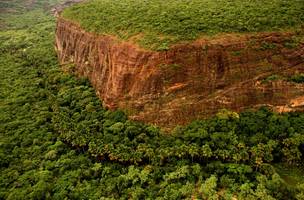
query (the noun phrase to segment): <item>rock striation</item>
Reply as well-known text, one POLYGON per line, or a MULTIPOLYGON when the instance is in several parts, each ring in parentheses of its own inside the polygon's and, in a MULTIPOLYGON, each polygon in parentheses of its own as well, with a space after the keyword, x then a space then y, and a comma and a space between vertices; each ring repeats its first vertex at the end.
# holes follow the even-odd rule
POLYGON ((179 44, 172 47, 167 51, 157 52, 143 49, 136 45, 107 35, 98 35, 86 32, 76 24, 58 17, 56 33, 56 48, 61 64, 74 64, 76 73, 81 76, 88 77, 95 89, 97 94, 108 108, 113 109, 119 108, 127 112, 131 119, 157 124, 166 127, 178 124, 184 124, 194 119, 201 118, 214 114, 220 109, 225 108, 240 111, 246 108, 268 105, 281 112, 304 108, 302 103, 297 101, 303 101, 304 91, 304 85, 281 80, 265 81, 267 77, 276 74, 287 76, 300 72, 304 72, 304 43, 299 42, 291 47, 287 44, 293 43, 293 38, 298 37, 300 33, 287 32, 283 33, 238 34, 228 34, 211 38, 201 39, 189 44, 179 44))

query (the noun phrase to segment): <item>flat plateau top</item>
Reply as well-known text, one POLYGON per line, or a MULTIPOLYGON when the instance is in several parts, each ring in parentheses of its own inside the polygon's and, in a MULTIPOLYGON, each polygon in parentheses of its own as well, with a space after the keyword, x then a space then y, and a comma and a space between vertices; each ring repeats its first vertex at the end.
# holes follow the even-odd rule
POLYGON ((291 30, 303 27, 304 21, 304 0, 203 0, 89 0, 65 9, 61 15, 64 18, 75 22, 87 31, 100 34, 113 35, 121 39, 134 42, 147 49, 160 50, 166 50, 173 44, 185 41, 191 41, 207 35, 213 35, 223 33, 235 33, 262 32, 291 30))

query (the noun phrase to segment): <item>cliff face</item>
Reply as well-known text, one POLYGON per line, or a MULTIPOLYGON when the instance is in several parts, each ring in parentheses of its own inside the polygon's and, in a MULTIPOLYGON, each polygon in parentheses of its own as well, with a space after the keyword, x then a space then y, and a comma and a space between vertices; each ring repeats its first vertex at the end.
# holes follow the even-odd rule
POLYGON ((297 37, 292 33, 272 33, 253 35, 228 35, 212 39, 203 39, 190 44, 176 45, 168 51, 160 52, 155 52, 142 49, 130 43, 120 41, 110 36, 100 36, 85 32, 76 25, 61 18, 58 18, 56 34, 56 47, 61 64, 74 63, 76 72, 82 76, 88 77, 106 106, 112 109, 119 108, 124 110, 134 119, 166 126, 177 124, 183 124, 197 118, 201 118, 214 113, 222 108, 226 108, 238 111, 248 107, 263 105, 270 105, 280 111, 284 111, 303 108, 304 85, 288 82, 283 80, 271 81, 261 81, 266 77, 274 74, 291 75, 296 71, 304 73, 304 44, 299 43, 291 48, 287 44, 293 43, 292 38, 297 37), (297 106, 292 102, 297 101, 297 106))

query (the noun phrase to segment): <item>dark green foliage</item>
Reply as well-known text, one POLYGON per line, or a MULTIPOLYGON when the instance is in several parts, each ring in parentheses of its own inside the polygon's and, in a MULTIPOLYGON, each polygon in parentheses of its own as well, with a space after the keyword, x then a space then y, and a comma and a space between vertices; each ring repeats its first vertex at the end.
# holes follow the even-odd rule
POLYGON ((276 44, 267 42, 264 42, 260 45, 262 46, 258 49, 263 50, 265 50, 263 51, 268 50, 275 49, 277 47, 276 44))
POLYGON ((289 80, 296 83, 304 83, 304 74, 302 73, 298 74, 297 74, 291 77, 289 80))
POLYGON ((283 79, 284 78, 279 75, 275 74, 274 74, 272 75, 271 75, 262 80, 262 83, 267 83, 273 81, 275 81, 283 79))
POLYGON ((295 178, 291 185, 279 166, 293 166, 297 172, 294 176, 303 176, 303 169, 304 119, 304 113, 290 113, 281 115, 273 113, 266 108, 255 111, 247 111, 239 114, 224 110, 211 119, 196 121, 184 127, 176 127, 171 134, 163 134, 157 127, 129 121, 124 113, 120 111, 111 112, 103 108, 93 89, 87 80, 64 73, 59 68, 53 48, 53 34, 54 20, 41 12, 36 12, 39 24, 32 24, 31 28, 16 25, 14 31, 4 30, 0 32, 0 100, 0 199, 146 199, 183 199, 187 198, 206 199, 228 199, 234 196, 240 199, 301 199, 304 193, 303 178, 295 178))
POLYGON ((298 73, 288 77, 284 76, 286 77, 280 75, 274 74, 267 77, 262 80, 262 83, 268 83, 268 82, 280 80, 292 82, 302 84, 300 83, 304 83, 304 74, 302 73, 298 73))
MULTIPOLYGON (((193 0, 189 1, 181 0, 151 0, 147 1, 131 0, 91 0, 85 3, 73 6, 65 10, 62 15, 63 17, 76 22, 88 31, 95 32, 102 34, 111 34, 123 39, 128 39, 136 36, 138 43, 144 47, 157 50, 167 50, 172 43, 183 41, 193 40, 203 35, 211 35, 221 33, 275 31, 286 29, 292 29, 303 25, 304 17, 304 5, 302 0, 270 0, 266 1, 254 0, 193 0)), ((273 44, 265 44, 260 48, 264 50, 276 48, 273 44)))

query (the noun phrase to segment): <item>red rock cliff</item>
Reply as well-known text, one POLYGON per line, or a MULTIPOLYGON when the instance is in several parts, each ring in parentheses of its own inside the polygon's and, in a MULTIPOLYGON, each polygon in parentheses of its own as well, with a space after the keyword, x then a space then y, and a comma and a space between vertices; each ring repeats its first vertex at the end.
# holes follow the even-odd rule
POLYGON ((226 108, 238 111, 248 107, 263 105, 270 105, 282 111, 297 108, 303 106, 300 101, 300 106, 292 106, 294 101, 304 96, 304 85, 288 82, 281 80, 263 83, 262 79, 273 74, 282 74, 289 75, 297 71, 304 71, 304 44, 299 44, 293 48, 287 48, 285 44, 294 37, 294 33, 269 33, 250 35, 227 35, 211 39, 202 39, 191 44, 183 44, 172 47, 169 51, 161 52, 155 52, 142 49, 137 46, 127 42, 122 42, 110 36, 97 35, 86 32, 74 23, 58 18, 56 34, 56 47, 61 63, 74 63, 78 74, 89 78, 105 105, 111 108, 120 108, 124 110, 134 119, 166 126, 177 124, 183 124, 197 118, 201 118, 214 113, 222 108, 226 108))

